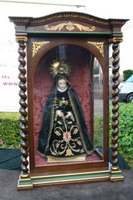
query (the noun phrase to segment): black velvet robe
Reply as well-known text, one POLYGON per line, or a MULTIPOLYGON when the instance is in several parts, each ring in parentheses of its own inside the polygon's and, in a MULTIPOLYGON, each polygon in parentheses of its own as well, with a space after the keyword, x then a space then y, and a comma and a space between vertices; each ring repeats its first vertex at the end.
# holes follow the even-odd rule
POLYGON ((83 112, 77 95, 73 88, 71 86, 68 80, 65 78, 67 80, 68 86, 67 90, 64 92, 59 92, 57 89, 57 81, 59 76, 58 76, 55 81, 54 88, 44 107, 43 115, 42 124, 39 136, 38 145, 38 152, 41 156, 45 157, 49 156, 58 157, 70 157, 79 155, 84 154, 88 155, 93 150, 93 146, 89 138, 88 131, 86 126, 83 112), (63 112, 65 116, 69 110, 72 114, 74 119, 70 118, 66 119, 58 117, 56 117, 56 109, 64 111, 63 112), (64 106, 62 103, 60 104, 59 102, 64 102, 64 106), (72 130, 70 133, 70 129, 72 130))

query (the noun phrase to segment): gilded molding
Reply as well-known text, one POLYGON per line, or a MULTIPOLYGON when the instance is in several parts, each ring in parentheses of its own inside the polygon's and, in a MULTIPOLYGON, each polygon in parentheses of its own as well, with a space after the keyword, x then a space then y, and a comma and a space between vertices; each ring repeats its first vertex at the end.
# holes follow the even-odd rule
POLYGON ((86 42, 96 47, 102 55, 104 58, 104 42, 88 42, 90 41, 86 42))
POLYGON ((49 178, 58 177, 71 176, 86 175, 90 175, 104 173, 111 173, 111 170, 104 170, 102 171, 85 172, 75 173, 62 174, 50 175, 46 175, 42 176, 44 175, 40 176, 31 176, 31 179, 49 178))
POLYGON ((15 23, 28 23, 30 19, 22 18, 23 19, 19 18, 15 17, 17 18, 13 18, 12 21, 15 23))
POLYGON ((16 36, 16 42, 21 42, 19 41, 27 42, 28 40, 28 38, 24 36, 16 36))
POLYGON ((15 23, 24 23, 22 24, 27 23, 34 24, 45 23, 56 20, 64 20, 62 19, 69 20, 84 20, 88 23, 89 22, 99 24, 106 26, 110 26, 111 24, 114 25, 123 25, 125 24, 125 20, 109 19, 110 20, 105 19, 101 19, 90 15, 70 12, 68 13, 62 13, 54 14, 47 16, 46 16, 39 18, 26 18, 20 17, 22 18, 15 17, 11 17, 11 20, 15 23))
POLYGON ((49 41, 44 41, 42 42, 32 42, 32 57, 34 57, 36 53, 37 53, 40 48, 49 43, 49 41))
POLYGON ((87 27, 89 26, 84 26, 80 24, 71 22, 71 21, 67 22, 61 23, 60 24, 53 26, 51 26, 45 25, 44 28, 45 29, 49 31, 61 31, 64 27, 69 31, 73 31, 75 28, 75 26, 78 30, 79 28, 79 31, 91 32, 95 30, 95 26, 87 27))
POLYGON ((121 21, 117 20, 118 21, 115 20, 110 22, 112 23, 111 24, 117 25, 121 24, 119 25, 124 25, 125 23, 125 21, 121 21))
POLYGON ((109 38, 109 43, 119 43, 123 42, 123 38, 121 37, 114 37, 110 39, 109 38))
POLYGON ((19 188, 23 188, 23 189, 27 188, 31 188, 32 187, 33 189, 33 184, 26 184, 28 185, 25 184, 24 185, 20 185, 16 186, 19 188))
POLYGON ((38 23, 42 23, 53 20, 58 19, 62 19, 66 18, 64 19, 68 18, 79 19, 87 20, 87 21, 96 23, 106 25, 110 25, 110 23, 106 20, 104 20, 96 18, 90 16, 77 14, 71 13, 60 13, 62 14, 51 15, 53 16, 44 17, 40 19, 39 18, 37 19, 33 19, 29 22, 32 24, 38 23))
POLYGON ((102 177, 98 176, 94 177, 80 178, 67 179, 55 180, 46 181, 36 182, 38 181, 34 182, 33 181, 33 185, 49 184, 58 183, 63 183, 67 182, 65 183, 70 182, 76 181, 74 182, 80 181, 95 180, 99 180, 103 179, 106 180, 104 179, 108 180, 110 178, 109 175, 107 176, 100 176, 102 177))

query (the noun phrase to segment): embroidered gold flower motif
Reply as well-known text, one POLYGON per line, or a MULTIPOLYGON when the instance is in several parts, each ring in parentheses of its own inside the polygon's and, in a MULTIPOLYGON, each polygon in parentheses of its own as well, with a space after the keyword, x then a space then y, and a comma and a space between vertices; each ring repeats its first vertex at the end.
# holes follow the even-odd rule
POLYGON ((56 143, 56 148, 60 147, 59 146, 59 143, 56 143))
POLYGON ((79 140, 76 142, 80 145, 82 145, 81 141, 79 140))
POLYGON ((65 132, 63 135, 63 139, 67 142, 69 142, 71 139, 71 133, 69 132, 65 132))
POLYGON ((61 100, 59 100, 59 105, 61 106, 65 106, 69 104, 68 100, 66 100, 63 96, 61 100))
POLYGON ((61 121, 57 121, 58 123, 58 124, 62 125, 62 122, 61 121))
POLYGON ((72 149, 67 149, 66 151, 66 155, 64 156, 70 156, 74 155, 71 150, 72 149))
POLYGON ((58 137, 59 136, 62 134, 60 132, 56 130, 55 133, 58 137))
POLYGON ((73 134, 77 134, 78 133, 78 129, 76 128, 73 133, 73 134))

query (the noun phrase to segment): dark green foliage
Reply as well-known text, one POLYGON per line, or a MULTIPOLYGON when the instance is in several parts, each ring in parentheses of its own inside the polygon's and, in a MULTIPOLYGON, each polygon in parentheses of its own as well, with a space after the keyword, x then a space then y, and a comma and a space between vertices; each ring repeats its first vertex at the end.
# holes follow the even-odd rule
MULTIPOLYGON (((123 103, 119 103, 120 106, 119 111, 120 116, 119 117, 119 151, 120 153, 124 158, 130 167, 133 168, 133 102, 127 104, 123 103)), ((94 144, 99 147, 101 147, 102 142, 103 126, 103 118, 100 116, 95 116, 94 119, 94 130, 95 134, 94 139, 94 144)), ((110 140, 109 142, 111 148, 112 146, 112 106, 110 103, 110 113, 109 124, 110 140)))
POLYGON ((125 81, 133 74, 133 70, 124 70, 123 73, 123 77, 124 77, 123 81, 125 81))
MULTIPOLYGON (((119 111, 120 116, 119 117, 119 149, 120 153, 121 153, 129 165, 133 168, 133 102, 127 104, 123 103, 119 103, 120 106, 119 111)), ((110 144, 111 146, 111 142, 112 136, 111 138, 112 128, 112 116, 111 107, 113 106, 110 106, 110 144)))
POLYGON ((95 132, 94 137, 94 143, 95 147, 103 147, 103 117, 101 116, 96 115, 98 116, 94 116, 94 134, 95 132))
POLYGON ((2 144, 3 142, 3 146, 1 143, 0 148, 19 148, 20 146, 19 125, 19 118, 20 114, 18 113, 6 113, 2 112, 4 113, 0 113, 0 139, 2 144))

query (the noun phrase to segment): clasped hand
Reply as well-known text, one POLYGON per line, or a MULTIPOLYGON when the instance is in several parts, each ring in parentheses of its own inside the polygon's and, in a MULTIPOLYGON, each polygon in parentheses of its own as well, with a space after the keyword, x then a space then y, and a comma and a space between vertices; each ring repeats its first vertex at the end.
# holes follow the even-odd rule
POLYGON ((57 116, 67 118, 68 120, 68 118, 73 116, 72 112, 71 111, 67 112, 67 113, 64 117, 64 113, 60 110, 57 110, 56 113, 57 116))

